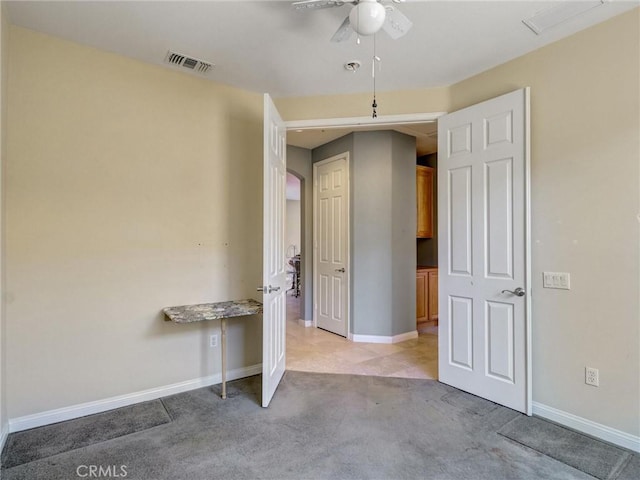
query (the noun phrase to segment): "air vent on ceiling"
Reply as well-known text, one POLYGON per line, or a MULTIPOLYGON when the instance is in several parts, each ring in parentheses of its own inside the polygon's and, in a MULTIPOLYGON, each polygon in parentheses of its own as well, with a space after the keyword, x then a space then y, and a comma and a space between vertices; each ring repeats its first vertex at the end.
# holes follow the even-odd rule
POLYGON ((522 22, 538 35, 550 28, 554 27, 586 12, 591 9, 602 5, 607 0, 591 0, 587 1, 568 1, 541 11, 530 17, 522 22))
POLYGON ((169 50, 165 58, 165 63, 187 69, 200 74, 206 74, 213 68, 214 64, 209 62, 207 62, 170 51, 169 50))

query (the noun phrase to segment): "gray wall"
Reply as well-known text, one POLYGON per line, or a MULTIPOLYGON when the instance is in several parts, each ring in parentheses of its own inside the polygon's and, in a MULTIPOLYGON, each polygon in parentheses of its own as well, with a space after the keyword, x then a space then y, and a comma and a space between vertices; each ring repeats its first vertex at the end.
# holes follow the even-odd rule
POLYGON ((391 322, 392 316, 392 240, 391 236, 392 224, 392 147, 389 132, 360 132, 355 135, 354 175, 352 181, 354 196, 352 221, 354 230, 353 269, 353 333, 365 335, 380 335, 387 336, 392 334, 391 322))
POLYGON ((416 254, 415 231, 416 226, 415 181, 415 138, 395 132, 386 131, 382 132, 355 132, 313 150, 311 159, 314 163, 347 151, 350 155, 351 196, 350 200, 351 234, 351 333, 362 335, 391 336, 415 330, 415 264, 416 254))
POLYGON ((302 320, 312 320, 313 316, 312 303, 312 269, 313 253, 312 246, 313 194, 311 150, 287 145, 287 170, 299 177, 301 190, 300 206, 301 218, 300 222, 301 228, 300 236, 301 248, 301 278, 300 315, 302 320))
POLYGON ((392 140, 392 242, 391 246, 392 262, 392 316, 392 335, 408 332, 416 329, 416 242, 415 237, 417 225, 416 182, 416 141, 414 137, 390 131, 392 140))

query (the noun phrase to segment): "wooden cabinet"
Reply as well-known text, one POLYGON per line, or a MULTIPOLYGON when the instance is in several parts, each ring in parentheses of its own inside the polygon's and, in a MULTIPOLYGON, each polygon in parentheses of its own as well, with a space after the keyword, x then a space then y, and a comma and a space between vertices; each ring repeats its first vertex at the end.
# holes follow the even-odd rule
POLYGON ((437 325, 438 315, 438 270, 436 269, 428 271, 428 320, 435 321, 437 325))
POLYGON ((416 234, 417 238, 432 238, 434 231, 433 193, 434 168, 423 166, 416 166, 416 186, 417 208, 417 230, 416 234))
POLYGON ((438 315, 438 271, 437 267, 418 268, 416 275, 416 317, 418 330, 426 324, 437 325, 438 315))
POLYGON ((426 271, 417 270, 416 279, 416 309, 417 323, 426 322, 428 319, 428 275, 426 271))

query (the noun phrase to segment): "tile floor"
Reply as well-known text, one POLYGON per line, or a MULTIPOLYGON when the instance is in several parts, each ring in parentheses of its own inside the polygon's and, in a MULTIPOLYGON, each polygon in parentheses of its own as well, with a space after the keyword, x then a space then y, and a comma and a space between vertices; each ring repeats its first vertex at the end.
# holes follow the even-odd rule
POLYGON ((298 324, 299 314, 299 299, 292 296, 287 296, 287 336, 286 369, 310 372, 371 375, 395 377, 437 379, 438 366, 437 361, 437 327, 432 327, 415 339, 393 344, 354 343, 342 337, 314 327, 303 327, 298 324))

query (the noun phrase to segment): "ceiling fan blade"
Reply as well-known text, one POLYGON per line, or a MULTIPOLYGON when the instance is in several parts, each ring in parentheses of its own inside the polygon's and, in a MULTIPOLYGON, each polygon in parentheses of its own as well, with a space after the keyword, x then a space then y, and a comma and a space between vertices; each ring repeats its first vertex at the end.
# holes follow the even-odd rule
POLYGON ((342 42, 348 40, 352 34, 354 30, 351 26, 349 16, 347 16, 341 25, 332 37, 331 40, 333 42, 342 42))
POLYGON ((343 5, 346 3, 355 3, 354 1, 344 0, 302 0, 291 3, 293 7, 299 10, 312 9, 321 9, 325 8, 338 7, 343 5))
POLYGON ((411 21, 401 12, 397 9, 393 7, 387 7, 387 11, 385 21, 382 28, 393 40, 397 39, 405 35, 413 25, 411 21))

